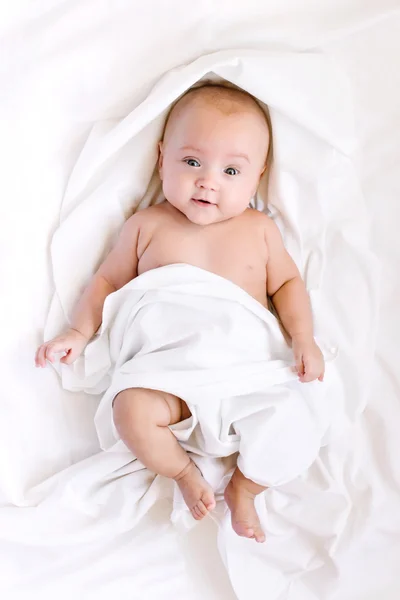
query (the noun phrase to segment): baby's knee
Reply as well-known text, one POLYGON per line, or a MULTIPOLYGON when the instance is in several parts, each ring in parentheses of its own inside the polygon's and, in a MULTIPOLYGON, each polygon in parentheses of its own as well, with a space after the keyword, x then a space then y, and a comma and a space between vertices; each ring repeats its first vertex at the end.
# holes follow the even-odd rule
POLYGON ((113 404, 113 417, 116 428, 119 431, 128 427, 130 431, 136 430, 140 431, 152 422, 156 418, 150 398, 144 393, 144 390, 129 389, 123 391, 116 395, 113 404))
POLYGON ((132 433, 136 431, 139 435, 145 432, 149 427, 169 425, 170 415, 169 407, 160 393, 152 390, 131 388, 120 392, 115 398, 113 404, 113 417, 117 430, 128 427, 132 433))

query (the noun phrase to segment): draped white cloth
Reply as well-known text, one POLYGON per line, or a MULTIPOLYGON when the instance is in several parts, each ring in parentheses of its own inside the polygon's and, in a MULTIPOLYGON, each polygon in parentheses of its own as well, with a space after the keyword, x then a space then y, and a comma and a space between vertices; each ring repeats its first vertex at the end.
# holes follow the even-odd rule
MULTIPOLYGON (((190 409, 191 417, 170 428, 186 450, 218 460, 239 452, 238 464, 245 476, 264 486, 277 487, 303 474, 315 460, 330 431, 340 420, 343 402, 340 385, 334 385, 334 374, 329 363, 324 383, 301 384, 293 370, 293 356, 276 319, 267 309, 235 284, 218 276, 187 264, 166 266, 144 273, 107 298, 104 307, 101 331, 73 366, 64 368, 63 385, 69 389, 104 393, 95 418, 98 436, 103 450, 127 451, 127 462, 131 462, 132 456, 119 437, 112 419, 112 402, 120 391, 131 388, 140 388, 164 391, 183 399, 190 409)), ((326 357, 329 362, 335 356, 328 352, 326 357)))
MULTIPOLYGON (((39 0, 34 3, 15 3, 0 8, 2 37, 1 98, 2 217, 0 221, 2 252, 2 308, 0 460, 0 590, 6 599, 72 597, 105 600, 114 594, 151 599, 239 598, 367 600, 378 597, 397 600, 400 527, 398 507, 399 480, 395 457, 399 454, 398 361, 398 232, 399 74, 394 58, 399 54, 397 2, 367 3, 355 0, 295 3, 291 0, 246 3, 198 2, 193 10, 180 0, 151 2, 144 6, 124 0, 111 4, 105 0, 39 0), (344 404, 340 426, 305 474, 265 495, 257 505, 268 536, 264 546, 236 537, 220 501, 215 514, 219 534, 209 519, 187 533, 182 510, 176 510, 170 523, 172 485, 148 473, 137 460, 127 463, 126 452, 100 452, 94 421, 100 397, 62 390, 56 372, 33 370, 33 353, 41 339, 53 292, 46 334, 50 335, 65 323, 76 297, 131 211, 158 200, 159 183, 154 173, 156 143, 169 103, 197 80, 209 77, 227 79, 271 106, 276 145, 276 159, 268 207, 305 278, 311 296, 319 338, 339 351, 334 363, 343 388, 344 404), (374 254, 382 260, 381 277, 374 254)), ((265 188, 262 184, 256 207, 265 209, 265 188)), ((213 482, 222 486, 228 461, 213 482)))

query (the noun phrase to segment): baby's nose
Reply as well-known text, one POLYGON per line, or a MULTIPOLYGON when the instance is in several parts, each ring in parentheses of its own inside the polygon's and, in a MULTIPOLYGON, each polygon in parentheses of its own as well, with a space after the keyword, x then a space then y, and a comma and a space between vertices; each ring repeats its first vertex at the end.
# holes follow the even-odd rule
POLYGON ((202 176, 204 177, 199 177, 196 181, 196 187, 200 189, 203 189, 209 191, 218 191, 219 187, 217 182, 216 179, 210 176, 202 176))

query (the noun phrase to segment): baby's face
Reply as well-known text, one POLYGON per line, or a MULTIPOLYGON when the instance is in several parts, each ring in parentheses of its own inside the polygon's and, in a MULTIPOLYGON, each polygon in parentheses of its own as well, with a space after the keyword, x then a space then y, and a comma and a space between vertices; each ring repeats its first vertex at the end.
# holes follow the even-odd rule
POLYGON ((239 215, 246 209, 257 188, 264 169, 269 140, 267 127, 261 115, 254 111, 244 109, 230 114, 222 112, 207 102, 186 107, 173 124, 164 142, 160 144, 160 172, 165 198, 195 224, 206 225, 226 220, 239 215))

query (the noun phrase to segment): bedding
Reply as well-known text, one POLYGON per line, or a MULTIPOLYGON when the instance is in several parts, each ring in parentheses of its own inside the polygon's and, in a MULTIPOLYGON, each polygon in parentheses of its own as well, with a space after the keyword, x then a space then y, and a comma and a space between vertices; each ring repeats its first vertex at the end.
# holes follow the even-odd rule
POLYGON ((396 4, 326 3, 322 8, 308 1, 307 19, 292 2, 266 5, 230 6, 229 11, 205 1, 193 15, 177 0, 167 9, 157 2, 136 13, 127 1, 110 8, 106 2, 41 2, 24 7, 7 21, 4 44, 1 148, 4 168, 1 187, 8 206, 1 223, 2 261, 3 300, 2 397, 0 496, 1 589, 6 598, 71 596, 99 599, 128 591, 133 598, 287 598, 291 600, 397 598, 400 525, 397 512, 399 479, 395 457, 398 452, 397 303, 397 172, 400 80, 394 59, 398 52, 396 4), (32 355, 46 325, 46 336, 63 324, 79 291, 131 211, 158 200, 155 141, 169 105, 183 90, 210 73, 243 87, 271 106, 277 152, 268 208, 265 189, 261 188, 257 208, 271 212, 305 277, 313 304, 317 330, 338 352, 336 360, 345 399, 340 428, 307 472, 267 495, 259 507, 269 540, 261 548, 234 535, 221 503, 215 516, 191 530, 177 497, 171 523, 173 487, 121 453, 100 452, 94 423, 99 397, 63 390, 55 371, 35 372, 32 355))

